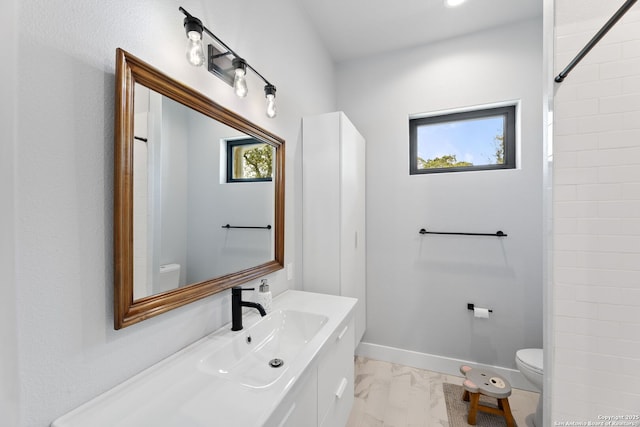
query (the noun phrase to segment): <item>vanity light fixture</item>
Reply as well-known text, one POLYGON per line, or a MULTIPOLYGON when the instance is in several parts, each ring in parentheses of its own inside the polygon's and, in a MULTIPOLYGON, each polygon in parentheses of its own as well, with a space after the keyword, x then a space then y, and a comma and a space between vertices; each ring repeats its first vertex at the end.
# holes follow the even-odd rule
POLYGON ((271 118, 275 117, 277 113, 275 99, 276 87, 265 79, 260 73, 202 24, 201 20, 191 15, 183 8, 179 6, 179 10, 185 15, 184 26, 188 38, 187 59, 193 66, 200 66, 207 62, 209 71, 233 87, 237 96, 246 97, 248 90, 246 79, 247 69, 251 70, 265 83, 264 90, 267 102, 266 111, 267 116, 271 118), (205 56, 203 45, 203 32, 214 40, 217 45, 208 44, 208 55, 205 56))

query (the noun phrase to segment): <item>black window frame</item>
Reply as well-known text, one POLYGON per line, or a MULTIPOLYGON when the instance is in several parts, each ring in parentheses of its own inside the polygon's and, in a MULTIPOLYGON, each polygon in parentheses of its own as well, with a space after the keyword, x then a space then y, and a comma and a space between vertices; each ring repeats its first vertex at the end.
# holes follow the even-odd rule
MULTIPOLYGON (((238 146, 259 144, 272 145, 264 141, 254 138, 244 138, 240 139, 226 140, 226 183, 253 182, 268 182, 273 181, 273 169, 272 172, 272 176, 267 178, 233 178, 233 167, 234 163, 233 158, 233 148, 238 146)), ((272 161, 272 168, 274 166, 272 161)))
POLYGON ((511 169, 516 169, 516 105, 505 106, 488 108, 416 118, 409 118, 410 164, 410 175, 416 175, 437 173, 492 170, 511 169), (445 168, 436 168, 422 169, 418 168, 417 145, 418 147, 417 132, 418 127, 431 124, 460 121, 471 119, 497 116, 504 116, 504 164, 496 164, 472 166, 461 166, 445 168))

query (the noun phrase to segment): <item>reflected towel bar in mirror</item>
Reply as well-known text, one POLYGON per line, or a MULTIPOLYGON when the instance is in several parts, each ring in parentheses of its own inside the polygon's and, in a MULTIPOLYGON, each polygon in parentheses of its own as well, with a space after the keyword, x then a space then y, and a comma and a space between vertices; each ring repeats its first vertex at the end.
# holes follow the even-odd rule
POLYGON ((285 155, 284 140, 181 83, 121 49, 116 49, 114 181, 114 329, 120 329, 195 301, 256 279, 284 267, 285 155), (273 181, 256 186, 255 191, 241 192, 214 183, 220 175, 220 152, 209 149, 207 141, 225 139, 255 139, 271 147, 273 181), (245 206, 251 206, 256 216, 246 220, 248 224, 272 224, 268 232, 251 233, 254 239, 265 237, 253 242, 252 250, 233 254, 233 262, 226 262, 231 255, 224 250, 226 241, 206 232, 238 212, 244 212, 245 206), (168 260, 174 266, 163 273, 179 272, 179 280, 166 289, 160 274, 161 260, 168 260), (178 200, 186 208, 172 209, 178 200), (164 240, 159 236, 170 236, 176 238, 164 240), (177 130, 188 129, 187 136, 177 130), (196 214, 204 211, 213 215, 196 214), (147 120, 151 115, 158 120, 147 120), (218 254, 212 259, 208 254, 218 254))
POLYGON ((484 236, 501 237, 505 237, 508 235, 502 231, 498 230, 497 232, 493 233, 480 233, 458 232, 440 232, 428 231, 423 228, 418 232, 422 235, 427 234, 451 235, 455 235, 478 236, 484 236))
POLYGON ((232 226, 229 224, 225 224, 227 225, 222 226, 222 228, 231 229, 233 228, 238 229, 270 229, 272 228, 271 225, 263 226, 232 226))

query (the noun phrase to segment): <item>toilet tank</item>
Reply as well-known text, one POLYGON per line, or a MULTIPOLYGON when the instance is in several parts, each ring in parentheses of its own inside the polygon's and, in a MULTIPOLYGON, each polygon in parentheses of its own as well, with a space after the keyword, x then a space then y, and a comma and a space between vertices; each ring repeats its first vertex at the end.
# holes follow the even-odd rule
POLYGON ((175 263, 160 265, 160 271, 158 277, 158 283, 154 287, 154 292, 159 293, 164 292, 175 289, 179 287, 180 273, 180 264, 175 263))

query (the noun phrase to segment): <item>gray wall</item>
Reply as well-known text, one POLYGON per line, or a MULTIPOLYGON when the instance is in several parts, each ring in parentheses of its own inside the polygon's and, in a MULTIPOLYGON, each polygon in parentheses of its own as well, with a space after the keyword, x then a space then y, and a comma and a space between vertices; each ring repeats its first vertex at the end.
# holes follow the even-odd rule
POLYGON ((154 236, 159 236, 160 251, 158 267, 154 269, 154 273, 159 270, 160 265, 176 263, 182 266, 180 273, 180 285, 186 284, 187 245, 188 211, 188 181, 189 155, 188 151, 189 129, 188 122, 189 110, 182 105, 166 97, 162 97, 162 128, 160 144, 161 160, 160 208, 159 229, 154 230, 154 236))
POLYGON ((362 341, 417 352, 511 368, 515 368, 514 358, 517 348, 542 347, 542 75, 541 20, 536 20, 385 55, 343 63, 338 66, 338 104, 365 137, 367 145, 367 330, 362 341), (520 100, 519 167, 514 170, 417 175, 409 176, 408 119, 411 115, 511 100, 520 100), (424 227, 436 231, 507 232, 508 238, 440 236, 419 236, 418 230, 424 227), (474 319, 466 307, 468 301, 495 310, 489 321, 474 319))
POLYGON ((190 125, 189 151, 188 242, 187 282, 191 283, 209 278, 216 277, 263 263, 273 258, 273 230, 223 229, 223 225, 265 226, 274 222, 274 182, 226 183, 226 160, 224 148, 226 140, 246 136, 232 128, 201 116, 195 116, 190 125))
POLYGON ((17 346, 18 338, 15 275, 15 220, 15 177, 14 158, 17 148, 16 110, 17 94, 16 80, 18 76, 17 63, 17 27, 18 0, 10 0, 3 3, 3 12, 0 16, 0 38, 3 42, 3 46, 0 50, 0 58, 4 65, 0 82, 0 140, 0 201, 0 264, 0 271, 2 275, 0 282, 0 403, 0 411, 8 425, 16 425, 19 411, 18 352, 17 346))
MULTIPOLYGON (((11 426, 46 427, 54 419, 230 321, 229 296, 226 292, 118 331, 113 330, 113 132, 115 48, 120 47, 287 140, 286 216, 291 219, 298 194, 295 186, 301 115, 335 110, 333 64, 294 1, 260 2, 255 1, 185 0, 87 2, 83 0, 26 0, 19 2, 19 15, 16 21, 17 37, 2 40, 25 53, 13 61, 16 79, 11 80, 18 98, 15 106, 16 134, 13 159, 15 190, 7 201, 9 213, 15 210, 15 236, 6 235, 15 249, 15 298, 0 298, 0 313, 15 313, 19 339, 1 343, 0 353, 19 365, 20 420, 11 426), (279 116, 272 121, 265 116, 262 84, 250 77, 250 92, 246 99, 238 99, 228 85, 201 69, 193 67, 184 60, 186 41, 179 5, 197 15, 224 40, 278 86, 279 116), (296 52, 296 67, 291 67, 291 52, 296 52)), ((296 262, 295 224, 286 223, 286 262, 296 262)), ((294 286, 282 270, 269 276, 274 294, 294 286)))

